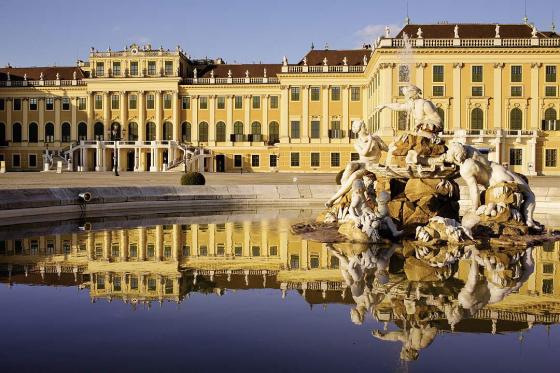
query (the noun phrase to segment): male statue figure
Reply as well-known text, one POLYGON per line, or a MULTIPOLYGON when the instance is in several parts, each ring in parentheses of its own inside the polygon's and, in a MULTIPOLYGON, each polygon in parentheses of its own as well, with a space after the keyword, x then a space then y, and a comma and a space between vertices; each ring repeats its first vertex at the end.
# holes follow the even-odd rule
POLYGON ((359 160, 347 163, 345 170, 341 178, 341 186, 335 195, 326 202, 326 207, 332 207, 336 201, 351 189, 353 181, 362 177, 366 172, 369 165, 378 164, 381 156, 381 152, 388 150, 387 146, 382 139, 377 136, 370 134, 366 127, 365 123, 361 120, 352 121, 352 132, 357 135, 354 147, 359 155, 359 160))
POLYGON ((392 103, 377 105, 376 110, 380 111, 386 108, 396 111, 404 111, 408 113, 408 120, 413 121, 417 135, 428 138, 434 143, 439 143, 440 139, 437 134, 443 131, 443 126, 440 117, 434 104, 430 101, 419 97, 422 93, 421 89, 413 85, 409 85, 403 89, 407 101, 403 103, 392 103))
POLYGON ((476 211, 480 206, 480 198, 478 189, 478 185, 482 185, 486 189, 497 184, 512 182, 518 185, 523 195, 524 200, 522 209, 527 226, 539 229, 540 225, 534 221, 533 216, 535 208, 535 196, 528 184, 520 175, 509 170, 497 163, 490 161, 475 148, 471 146, 462 144, 457 142, 454 142, 449 145, 448 151, 443 156, 445 162, 457 164, 461 175, 468 187, 473 211, 476 211))

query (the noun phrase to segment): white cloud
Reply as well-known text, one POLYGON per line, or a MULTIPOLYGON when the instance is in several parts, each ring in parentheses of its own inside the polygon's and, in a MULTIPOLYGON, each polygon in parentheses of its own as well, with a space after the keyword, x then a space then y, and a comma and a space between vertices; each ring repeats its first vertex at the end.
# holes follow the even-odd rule
POLYGON ((401 29, 403 27, 396 24, 380 25, 382 24, 371 24, 367 25, 354 33, 360 45, 363 43, 371 44, 380 36, 385 36, 385 27, 388 26, 391 32, 391 36, 395 36, 401 29))

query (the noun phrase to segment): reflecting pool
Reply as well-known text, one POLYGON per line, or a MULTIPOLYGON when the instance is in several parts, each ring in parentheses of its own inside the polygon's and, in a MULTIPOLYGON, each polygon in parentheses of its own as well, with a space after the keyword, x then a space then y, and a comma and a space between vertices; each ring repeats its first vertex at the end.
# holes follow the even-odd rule
POLYGON ((92 371, 122 370, 249 371, 323 372, 328 371, 454 371, 535 372, 554 371, 560 362, 560 242, 529 248, 465 248, 454 263, 436 258, 450 258, 445 252, 406 254, 418 249, 407 243, 385 247, 319 243, 302 239, 289 231, 292 224, 315 216, 316 210, 289 210, 272 212, 227 212, 205 216, 158 215, 149 217, 133 216, 0 227, 0 330, 4 331, 0 344, 0 362, 5 371, 69 370, 92 371))

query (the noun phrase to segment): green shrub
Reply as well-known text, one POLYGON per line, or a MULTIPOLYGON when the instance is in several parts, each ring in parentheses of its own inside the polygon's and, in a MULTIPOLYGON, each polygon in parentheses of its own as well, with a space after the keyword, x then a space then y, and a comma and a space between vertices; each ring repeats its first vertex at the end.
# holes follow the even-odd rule
POLYGON ((188 172, 184 174, 183 174, 180 181, 181 185, 205 185, 205 179, 204 175, 198 172, 188 172))
POLYGON ((341 179, 344 172, 344 170, 340 170, 336 175, 335 180, 337 185, 341 185, 341 179))

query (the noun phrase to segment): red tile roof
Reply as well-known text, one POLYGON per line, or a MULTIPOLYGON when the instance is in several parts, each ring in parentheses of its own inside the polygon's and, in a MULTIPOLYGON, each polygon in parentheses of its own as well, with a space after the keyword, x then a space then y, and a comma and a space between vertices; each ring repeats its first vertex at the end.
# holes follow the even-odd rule
POLYGON ((202 78, 209 78, 211 75, 211 71, 214 71, 214 78, 227 78, 230 70, 233 78, 240 78, 246 76, 246 71, 249 70, 249 77, 264 77, 264 70, 265 68, 267 77, 276 77, 277 74, 281 72, 282 64, 218 64, 216 65, 203 65, 195 66, 197 69, 197 77, 202 78))
MULTIPOLYGON (((321 50, 313 49, 308 52, 305 57, 307 58, 307 65, 310 66, 323 65, 323 61, 326 56, 327 62, 329 66, 339 65, 343 65, 343 60, 345 56, 347 59, 347 65, 350 66, 363 65, 363 59, 365 55, 368 59, 372 51, 369 49, 334 50, 321 50)), ((303 59, 297 65, 303 65, 303 59)))
POLYGON ((24 75, 27 74, 27 80, 40 80, 40 74, 43 73, 43 80, 55 80, 58 72, 61 80, 72 80, 74 71, 76 72, 76 76, 78 80, 84 78, 85 76, 84 72, 78 67, 24 67, 20 68, 12 67, 8 67, 4 68, 0 68, 0 80, 7 80, 7 73, 10 72, 10 79, 16 81, 24 80, 24 75))
MULTIPOLYGON (((396 38, 402 38, 405 31, 409 37, 416 38, 418 28, 422 28, 422 37, 430 39, 447 38, 445 39, 454 38, 454 29, 456 24, 410 24, 403 27, 403 29, 397 34, 396 38)), ((495 38, 495 32, 496 24, 457 24, 459 27, 458 33, 460 38, 495 38)), ((532 27, 527 24, 500 24, 499 34, 501 38, 532 38, 532 27)), ((538 31, 537 36, 542 38, 559 37, 559 35, 551 31, 538 31)))

